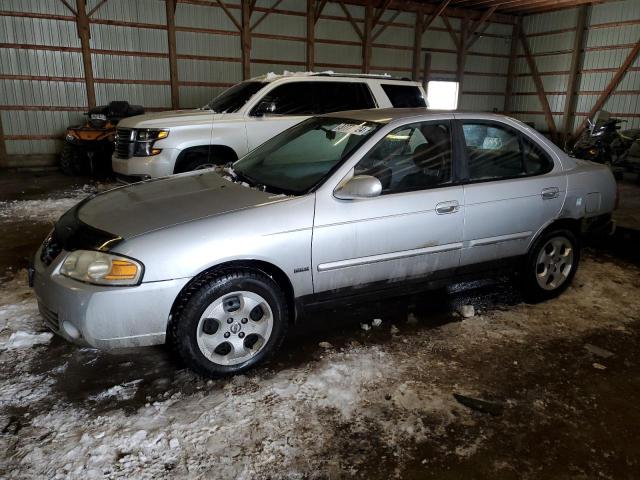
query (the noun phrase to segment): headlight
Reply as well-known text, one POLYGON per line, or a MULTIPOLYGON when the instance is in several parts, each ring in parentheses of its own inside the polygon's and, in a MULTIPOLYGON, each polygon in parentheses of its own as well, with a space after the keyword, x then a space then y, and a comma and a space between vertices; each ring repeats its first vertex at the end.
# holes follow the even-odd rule
POLYGON ((166 138, 169 134, 169 130, 147 129, 141 129, 137 131, 137 135, 136 139, 143 142, 157 140, 166 138))
POLYGON ((73 142, 77 139, 76 138, 74 135, 70 134, 66 134, 65 139, 67 140, 65 141, 73 142))
POLYGON ((62 275, 76 280, 99 285, 131 286, 140 284, 143 273, 143 268, 142 264, 132 259, 96 251, 78 250, 68 254, 64 260, 60 269, 62 275))

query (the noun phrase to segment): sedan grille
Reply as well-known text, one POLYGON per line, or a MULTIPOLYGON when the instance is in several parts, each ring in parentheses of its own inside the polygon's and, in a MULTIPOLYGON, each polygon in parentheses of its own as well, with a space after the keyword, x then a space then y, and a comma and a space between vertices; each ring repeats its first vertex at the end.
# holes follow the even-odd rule
POLYGON ((40 302, 38 302, 39 311, 44 320, 45 324, 52 330, 55 332, 59 332, 59 322, 57 313, 56 313, 49 309, 40 302))
POLYGON ((115 154, 117 158, 126 159, 131 158, 133 155, 134 144, 133 137, 135 133, 133 129, 123 128, 118 128, 115 141, 115 154))

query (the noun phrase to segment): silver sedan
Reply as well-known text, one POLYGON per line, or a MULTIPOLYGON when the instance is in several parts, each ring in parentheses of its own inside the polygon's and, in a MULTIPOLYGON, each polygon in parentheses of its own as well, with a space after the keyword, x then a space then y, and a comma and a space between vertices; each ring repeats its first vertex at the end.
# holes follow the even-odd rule
POLYGON ((224 169, 199 171, 114 189, 82 202, 62 216, 35 256, 32 278, 43 319, 53 331, 70 341, 103 349, 171 343, 191 369, 206 375, 239 373, 262 361, 281 344, 289 324, 302 317, 307 306, 403 292, 411 285, 428 288, 467 278, 505 270, 518 273, 527 299, 537 302, 557 295, 570 285, 579 263, 579 238, 585 229, 607 225, 616 201, 616 186, 611 172, 604 166, 570 158, 536 131, 513 119, 499 115, 450 113, 395 109, 348 112, 311 118, 289 129, 224 169))

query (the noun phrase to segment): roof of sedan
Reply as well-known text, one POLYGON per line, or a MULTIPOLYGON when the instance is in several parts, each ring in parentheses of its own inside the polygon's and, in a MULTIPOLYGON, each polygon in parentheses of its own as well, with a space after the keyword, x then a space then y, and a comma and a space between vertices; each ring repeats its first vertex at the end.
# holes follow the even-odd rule
MULTIPOLYGON (((393 108, 377 109, 355 110, 336 112, 323 115, 330 117, 373 122, 385 124, 395 120, 417 117, 424 117, 436 119, 445 115, 449 116, 453 114, 468 114, 473 112, 448 111, 430 110, 423 107, 419 108, 393 108)), ((482 112, 483 113, 477 113, 478 119, 506 118, 502 115, 482 112)))

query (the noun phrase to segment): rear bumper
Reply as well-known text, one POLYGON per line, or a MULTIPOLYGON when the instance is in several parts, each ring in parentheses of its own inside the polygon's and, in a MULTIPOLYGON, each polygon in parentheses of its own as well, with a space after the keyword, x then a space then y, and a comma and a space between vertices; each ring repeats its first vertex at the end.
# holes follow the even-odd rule
POLYGON ((607 235, 612 235, 615 231, 615 223, 612 219, 611 213, 588 218, 583 221, 582 230, 582 234, 586 236, 607 235))
POLYGON ((167 324, 173 302, 189 279, 180 279, 146 283, 133 287, 104 287, 87 284, 70 279, 59 274, 59 266, 66 254, 64 250, 49 267, 45 266, 39 259, 39 251, 35 256, 33 272, 33 283, 40 311, 46 324, 53 332, 71 342, 78 344, 103 349, 112 349, 160 344, 164 343, 167 324))
POLYGON ((147 157, 133 157, 126 159, 117 158, 114 154, 112 157, 112 169, 116 174, 125 178, 134 178, 138 181, 148 178, 157 178, 167 176, 173 174, 174 170, 175 162, 180 152, 178 149, 165 148, 158 155, 147 157))

